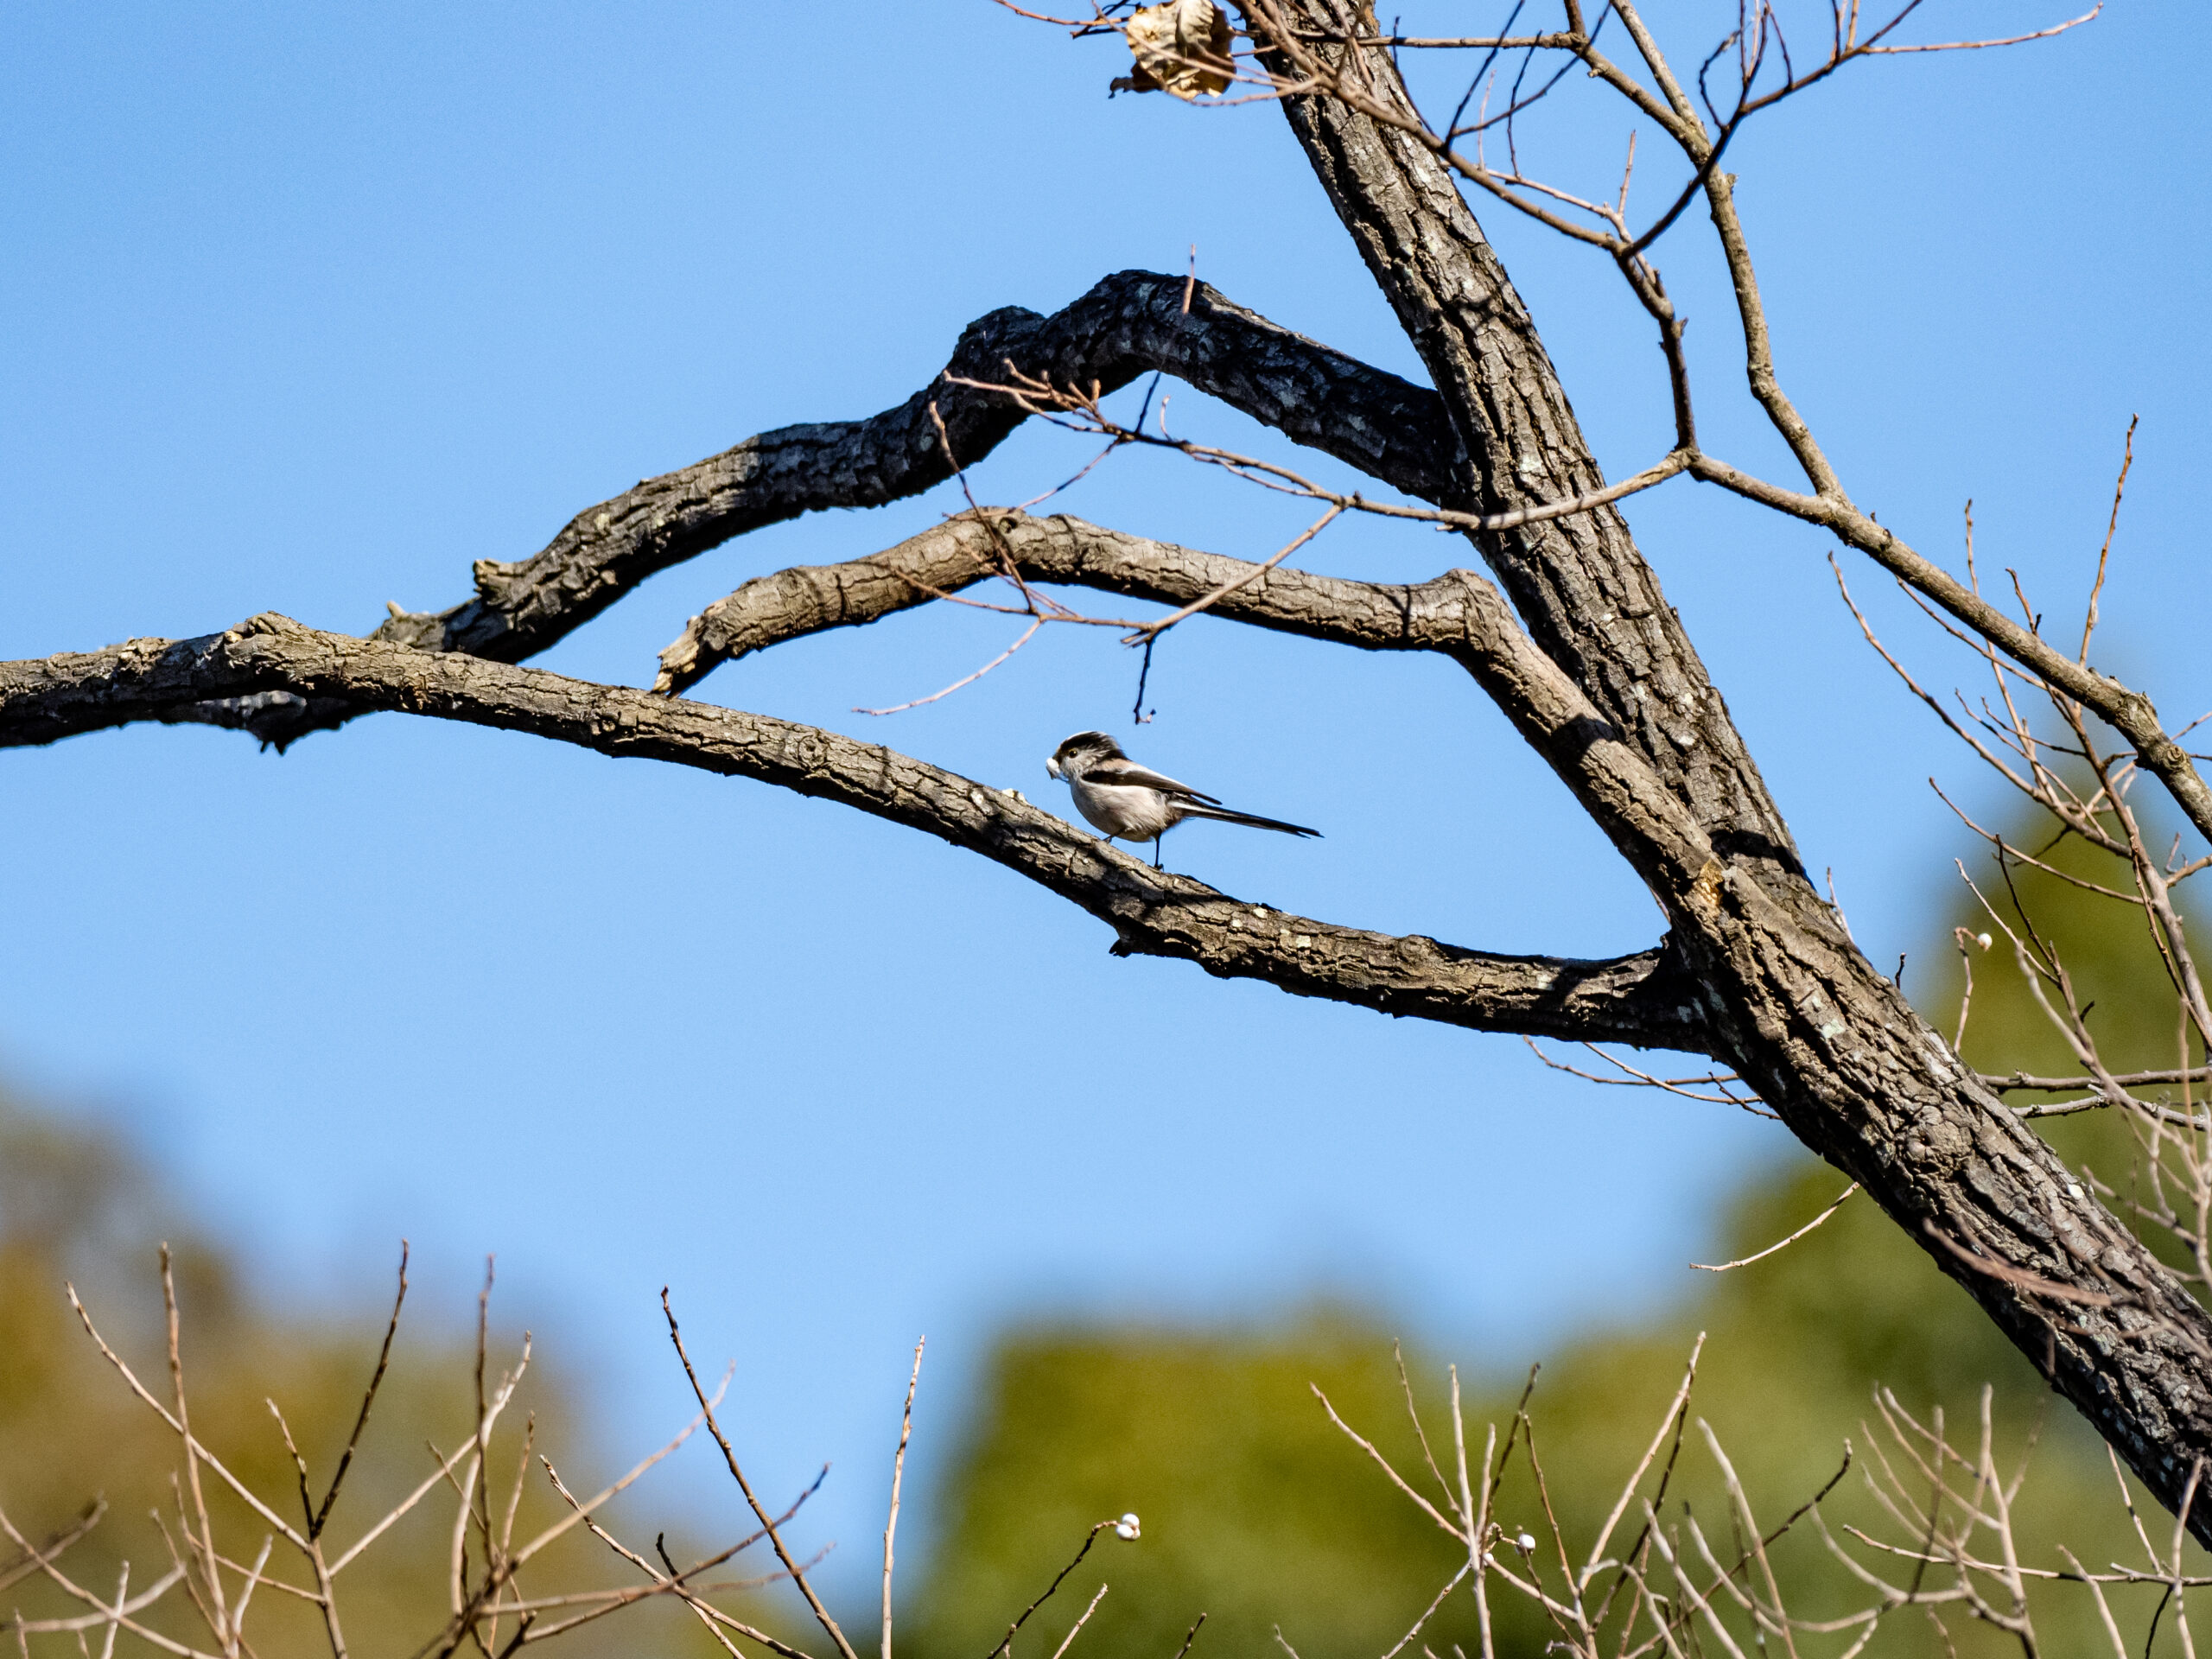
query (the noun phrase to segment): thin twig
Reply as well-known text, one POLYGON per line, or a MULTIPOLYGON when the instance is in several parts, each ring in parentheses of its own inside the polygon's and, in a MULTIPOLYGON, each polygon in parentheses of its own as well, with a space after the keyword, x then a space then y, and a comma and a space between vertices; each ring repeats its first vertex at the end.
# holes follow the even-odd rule
POLYGON ((403 1239, 394 1304, 374 1370, 364 1393, 361 1406, 324 1498, 311 1518, 308 1534, 310 1539, 319 1538, 327 1522, 330 1512, 350 1467, 379 1388, 385 1375, 408 1286, 409 1241, 403 1239))
POLYGON ((901 1430, 894 1460, 894 1467, 884 1541, 881 1606, 881 1659, 892 1659, 893 1546, 899 1510, 904 1461, 911 1435, 913 1402, 926 1338, 918 1339, 903 1411, 901 1430))
POLYGON ((1720 1264, 1688 1263, 1693 1269, 1713 1272, 1723 1272, 1751 1264, 1777 1253, 1821 1226, 1859 1189, 1859 1182, 1853 1181, 1812 1220, 1782 1240, 1748 1256, 1720 1264))
POLYGON ((803 1595, 821 1627, 829 1635, 844 1659, 858 1659, 855 1651, 790 1554, 773 1521, 767 1515, 742 1471, 730 1442, 716 1421, 711 1405, 683 1342, 666 1287, 663 1288, 662 1303, 671 1340, 701 1407, 705 1423, 723 1453, 728 1468, 768 1536, 777 1555, 803 1595))
POLYGON ((1052 1655, 1052 1659, 1063 1659, 1099 1604, 1103 1601, 1110 1586, 1103 1581, 1086 1607, 1052 1655))
POLYGON ((1038 1596, 1009 1626, 1005 1636, 985 1659, 995 1659, 1009 1651, 1015 1635, 1033 1614, 1052 1598, 1065 1580, 1085 1558, 1101 1531, 1116 1525, 1116 1522, 1109 1519, 1094 1523, 1086 1534, 1082 1544, 1072 1559, 1058 1573, 1042 1593, 1038 1596))

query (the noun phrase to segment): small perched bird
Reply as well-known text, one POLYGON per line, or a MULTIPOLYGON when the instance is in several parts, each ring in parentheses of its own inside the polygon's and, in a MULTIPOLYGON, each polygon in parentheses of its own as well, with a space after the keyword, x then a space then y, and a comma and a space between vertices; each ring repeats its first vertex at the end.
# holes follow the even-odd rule
POLYGON ((1046 761, 1047 773, 1069 784, 1076 806, 1088 822, 1109 837, 1155 843, 1155 867, 1159 865, 1161 837, 1186 817, 1205 818, 1304 836, 1319 836, 1319 830, 1225 808, 1218 799, 1130 760, 1113 738, 1103 732, 1087 731, 1067 737, 1046 761))

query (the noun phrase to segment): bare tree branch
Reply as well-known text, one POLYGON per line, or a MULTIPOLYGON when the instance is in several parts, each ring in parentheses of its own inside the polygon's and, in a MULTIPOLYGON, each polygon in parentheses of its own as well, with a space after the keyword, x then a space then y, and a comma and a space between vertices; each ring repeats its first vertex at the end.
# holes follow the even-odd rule
MULTIPOLYGON (((1162 371, 1406 493, 1423 496, 1445 488, 1454 470, 1454 439, 1434 394, 1279 327, 1197 283, 1185 308, 1185 279, 1132 270, 1106 277, 1080 299, 1048 317, 1015 307, 991 312, 965 329, 944 371, 898 406, 865 419, 778 428, 582 511, 539 553, 517 563, 477 562, 473 597, 438 613, 394 613, 370 638, 517 663, 546 649, 655 574, 747 532, 817 510, 874 506, 913 496, 953 476, 931 403, 962 465, 973 465, 1028 417, 1012 397, 957 382, 1000 380, 1013 368, 1110 392, 1148 372, 1162 371)), ((314 707, 269 696, 226 701, 177 716, 245 730, 281 747, 311 731, 339 726, 353 711, 327 700, 314 707)))
MULTIPOLYGON (((890 751, 804 725, 476 658, 321 632, 266 614, 226 632, 187 641, 140 640, 92 653, 0 665, 0 747, 37 743, 162 715, 181 705, 270 690, 525 732, 617 756, 655 759, 766 783, 845 804, 973 850, 1071 900, 1116 930, 1116 953, 1190 960, 1218 976, 1259 978, 1286 990, 1463 1027, 1696 1051, 1704 1040, 1704 1014, 1656 950, 1609 962, 1501 956, 1321 923, 1234 899, 1189 878, 1153 869, 1020 798, 890 751)), ((1599 758, 1621 748, 1570 728, 1562 739, 1599 758)), ((1482 584, 1502 619, 1503 602, 1482 584)))
POLYGON ((1701 454, 1689 463, 1690 474, 1827 530, 1847 545, 1866 555, 2033 674, 2094 712, 2126 737, 2147 769, 2158 777, 2201 834, 2212 840, 2212 794, 2190 755, 2165 729, 2150 696, 2075 659, 1936 564, 1840 494, 1840 487, 1815 496, 1779 488, 1701 454))
MULTIPOLYGON (((1459 661, 1591 811, 1624 856, 1662 894, 1694 895, 1719 869, 1713 842, 1648 763, 1519 626, 1495 588, 1478 574, 1459 569, 1414 588, 1350 582, 1279 568, 1222 597, 1222 614, 1281 630, 1374 649, 1433 649, 1459 661)), ((904 602, 909 592, 948 591, 931 576, 956 585, 977 575, 986 556, 1037 562, 1041 579, 1076 582, 1173 602, 1222 586, 1253 567, 1065 519, 1039 520, 998 510, 950 521, 874 560, 848 566, 786 572, 740 591, 715 622, 701 619, 664 657, 693 673, 711 641, 751 649, 826 626, 871 620, 904 602)))

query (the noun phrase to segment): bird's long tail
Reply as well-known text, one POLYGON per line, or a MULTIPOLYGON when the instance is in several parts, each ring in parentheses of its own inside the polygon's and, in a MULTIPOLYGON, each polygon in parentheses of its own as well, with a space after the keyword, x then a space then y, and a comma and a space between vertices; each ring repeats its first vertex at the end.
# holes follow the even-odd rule
POLYGON ((1219 805, 1186 800, 1183 804, 1187 816, 1211 819, 1302 836, 1320 837, 1322 832, 1310 828, 1239 811, 1219 805))

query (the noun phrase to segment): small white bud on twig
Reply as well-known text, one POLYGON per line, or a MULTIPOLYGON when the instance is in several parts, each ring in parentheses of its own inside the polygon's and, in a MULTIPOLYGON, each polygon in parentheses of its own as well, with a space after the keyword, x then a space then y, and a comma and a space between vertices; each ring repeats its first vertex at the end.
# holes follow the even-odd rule
POLYGON ((1976 935, 1976 942, 1985 952, 1993 948, 1993 941, 1992 936, 1986 931, 1976 935))
POLYGON ((1139 1516, 1134 1512, 1128 1512, 1122 1515, 1116 1524, 1114 1529, 1117 1537, 1126 1541, 1135 1541, 1141 1536, 1139 1516))
POLYGON ((1536 1541, 1531 1534, 1524 1530, 1517 1534, 1515 1540, 1516 1547, 1524 1555, 1532 1552, 1535 1547, 1536 1541))

